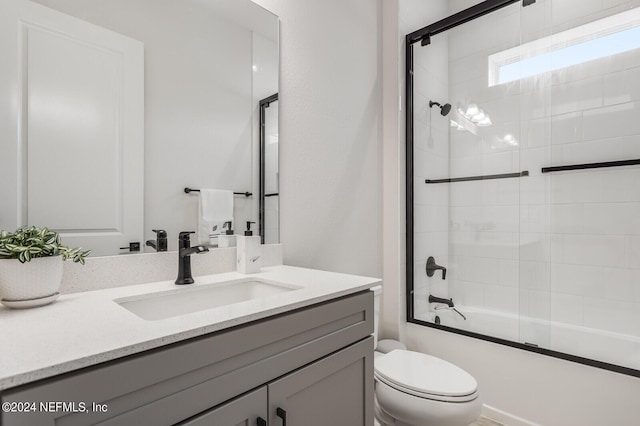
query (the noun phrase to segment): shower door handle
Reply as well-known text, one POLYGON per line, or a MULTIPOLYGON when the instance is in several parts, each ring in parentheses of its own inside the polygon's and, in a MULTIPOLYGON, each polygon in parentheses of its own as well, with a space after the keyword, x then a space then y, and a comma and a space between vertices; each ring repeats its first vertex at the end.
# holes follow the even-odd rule
POLYGON ((428 277, 432 277, 435 273, 436 270, 442 270, 442 279, 445 280, 446 278, 446 267, 441 266, 436 264, 435 262, 435 258, 431 255, 427 260, 426 269, 426 273, 428 277))

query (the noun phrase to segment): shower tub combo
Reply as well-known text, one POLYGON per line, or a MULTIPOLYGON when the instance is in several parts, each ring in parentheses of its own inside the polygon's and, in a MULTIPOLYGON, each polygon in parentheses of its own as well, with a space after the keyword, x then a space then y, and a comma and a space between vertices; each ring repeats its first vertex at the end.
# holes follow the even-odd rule
POLYGON ((406 141, 407 321, 640 377, 640 123, 640 1, 584 2, 581 8, 564 8, 555 0, 533 1, 487 0, 461 10, 468 2, 441 2, 451 15, 406 36, 406 141))

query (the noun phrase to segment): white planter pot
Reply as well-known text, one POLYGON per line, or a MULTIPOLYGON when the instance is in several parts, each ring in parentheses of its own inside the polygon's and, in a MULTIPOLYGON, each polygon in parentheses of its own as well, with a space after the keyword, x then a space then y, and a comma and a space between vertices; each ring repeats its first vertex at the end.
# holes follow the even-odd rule
POLYGON ((16 259, 0 259, 0 302, 9 301, 31 301, 35 299, 46 299, 56 295, 61 285, 63 268, 63 260, 62 256, 52 256, 48 257, 35 258, 30 261, 23 264, 16 259))

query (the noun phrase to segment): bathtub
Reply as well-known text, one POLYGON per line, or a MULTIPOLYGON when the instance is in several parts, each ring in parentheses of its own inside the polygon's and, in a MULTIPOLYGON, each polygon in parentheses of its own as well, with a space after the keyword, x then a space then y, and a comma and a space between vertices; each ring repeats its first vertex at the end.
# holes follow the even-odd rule
POLYGON ((454 311, 447 309, 431 310, 415 317, 431 323, 439 321, 441 325, 511 341, 528 344, 555 351, 630 368, 640 370, 640 337, 536 318, 520 316, 512 313, 495 311, 471 306, 456 305, 456 308, 466 317, 466 321, 454 311))

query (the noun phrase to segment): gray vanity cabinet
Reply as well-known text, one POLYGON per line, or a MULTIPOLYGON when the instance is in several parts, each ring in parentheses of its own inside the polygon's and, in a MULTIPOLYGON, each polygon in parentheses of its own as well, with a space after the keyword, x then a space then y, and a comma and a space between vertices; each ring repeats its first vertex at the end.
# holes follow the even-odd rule
POLYGON ((38 408, 41 403, 56 401, 72 403, 64 408, 50 411, 36 410, 32 413, 1 412, 0 424, 7 426, 63 425, 67 426, 102 425, 169 425, 262 426, 257 417, 268 420, 268 426, 370 426, 373 421, 373 295, 368 290, 249 323, 47 379, 1 391, 0 398, 3 403, 34 402, 38 408))
POLYGON ((371 337, 311 364, 258 389, 204 413, 179 425, 189 426, 267 426, 265 418, 269 417, 268 426, 337 426, 369 425, 373 423, 372 414, 367 399, 371 396, 369 390, 373 388, 373 376, 369 374, 372 367, 371 346, 371 337))
POLYGON ((370 338, 269 384, 269 426, 285 426, 283 416, 286 416, 286 426, 334 426, 373 425, 373 412, 369 404, 371 396, 369 390, 373 391, 373 361, 370 338))

